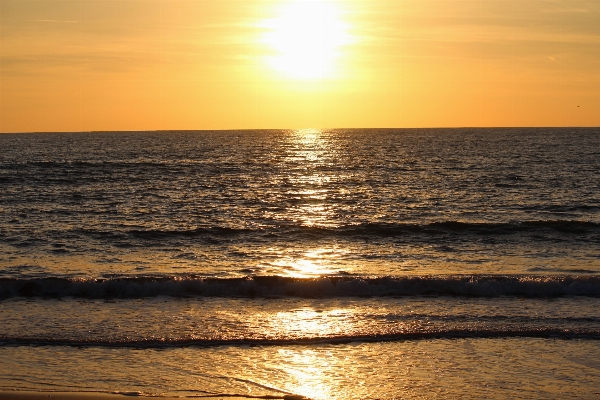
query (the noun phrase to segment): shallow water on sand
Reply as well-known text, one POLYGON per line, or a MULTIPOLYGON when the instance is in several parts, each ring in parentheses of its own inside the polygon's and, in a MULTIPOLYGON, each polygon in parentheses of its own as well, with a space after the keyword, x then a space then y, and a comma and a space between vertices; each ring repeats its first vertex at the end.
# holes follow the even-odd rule
POLYGON ((1 347, 0 355, 4 361, 0 376, 3 387, 18 387, 31 390, 50 389, 86 390, 93 381, 95 390, 137 392, 142 394, 184 396, 216 396, 222 395, 265 396, 301 395, 315 399, 363 399, 400 398, 423 399, 455 398, 468 399, 504 399, 508 398, 537 399, 559 398, 594 399, 600 395, 600 344, 597 340, 499 339, 412 340, 388 343, 353 343, 342 345, 262 346, 224 346, 213 348, 173 348, 145 350, 90 347, 1 347))
POLYGON ((421 296, 370 298, 258 298, 173 298, 160 296, 155 298, 102 300, 70 299, 11 299, 1 303, 2 342, 7 345, 55 345, 154 348, 231 345, 262 345, 322 343, 374 342, 432 338, 510 338, 516 336, 571 339, 577 338, 600 339, 600 299, 596 297, 559 297, 554 299, 511 297, 469 297, 421 296))

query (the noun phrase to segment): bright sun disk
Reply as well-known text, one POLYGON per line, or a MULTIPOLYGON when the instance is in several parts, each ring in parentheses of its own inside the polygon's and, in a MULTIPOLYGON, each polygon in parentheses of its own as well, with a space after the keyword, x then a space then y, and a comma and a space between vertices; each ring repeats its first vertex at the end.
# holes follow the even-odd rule
POLYGON ((263 27, 267 29, 263 39, 273 52, 267 59, 268 64, 274 69, 290 78, 299 79, 316 79, 334 76, 337 72, 335 62, 339 56, 341 46, 350 43, 350 38, 347 32, 347 25, 341 20, 341 11, 334 3, 326 1, 305 0, 289 1, 280 9, 277 17, 264 22, 263 27))

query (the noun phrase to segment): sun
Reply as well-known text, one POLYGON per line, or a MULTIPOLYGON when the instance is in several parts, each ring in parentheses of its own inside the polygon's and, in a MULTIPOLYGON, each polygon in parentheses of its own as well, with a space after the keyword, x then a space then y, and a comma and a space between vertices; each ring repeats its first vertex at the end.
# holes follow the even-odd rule
POLYGON ((289 78, 305 80, 334 77, 337 72, 336 62, 339 58, 342 46, 351 42, 350 36, 347 32, 347 24, 343 22, 341 9, 335 2, 312 0, 286 1, 278 11, 277 16, 264 22, 263 27, 266 31, 263 37, 263 42, 269 46, 271 51, 266 60, 270 67, 289 78))

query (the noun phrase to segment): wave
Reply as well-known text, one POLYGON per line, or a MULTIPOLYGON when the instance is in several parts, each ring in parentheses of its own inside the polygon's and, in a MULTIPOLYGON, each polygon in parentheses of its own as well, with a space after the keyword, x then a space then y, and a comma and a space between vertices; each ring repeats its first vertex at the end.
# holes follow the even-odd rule
POLYGON ((400 224, 378 223, 370 223, 359 225, 344 226, 339 230, 351 234, 372 234, 382 236, 394 236, 407 233, 427 234, 436 235, 434 234, 465 233, 479 235, 523 233, 532 233, 542 231, 554 231, 564 233, 587 233, 600 231, 600 224, 588 221, 570 220, 533 220, 531 221, 523 221, 499 223, 480 223, 453 221, 434 222, 427 224, 400 224))
POLYGON ((0 278, 0 299, 19 297, 67 297, 108 299, 117 298, 140 298, 162 296, 185 297, 206 297, 279 298, 291 297, 308 298, 419 296, 449 296, 498 297, 502 296, 525 297, 600 296, 600 276, 588 275, 572 276, 470 275, 450 276, 367 277, 361 276, 327 276, 315 278, 297 278, 277 276, 250 276, 242 278, 212 278, 193 276, 135 276, 108 278, 69 278, 57 277, 35 278, 0 278))
POLYGON ((228 237, 253 232, 249 229, 225 227, 203 227, 192 229, 175 229, 171 230, 167 229, 149 229, 145 230, 141 229, 123 230, 110 231, 89 229, 82 229, 75 232, 99 239, 125 240, 128 238, 132 238, 146 240, 157 240, 173 238, 193 238, 205 236, 218 237, 228 237))
POLYGON ((600 223, 575 220, 535 220, 526 221, 499 223, 479 223, 452 221, 436 222, 426 224, 408 223, 369 223, 342 225, 335 227, 301 226, 285 223, 275 226, 258 228, 225 226, 197 227, 190 229, 119 229, 111 231, 88 229, 75 230, 74 233, 98 239, 126 240, 130 239, 147 241, 192 238, 229 238, 241 235, 258 238, 267 236, 288 237, 297 237, 311 239, 315 239, 331 237, 359 237, 400 238, 448 236, 457 236, 468 235, 485 237, 492 236, 501 236, 518 234, 525 235, 535 235, 537 239, 576 236, 582 240, 600 240, 600 223))
POLYGON ((224 339, 202 338, 147 338, 133 339, 129 338, 117 339, 93 339, 43 338, 0 337, 0 346, 59 346, 92 347, 137 348, 201 347, 236 346, 278 346, 322 344, 344 344, 356 342, 393 342, 411 340, 478 338, 490 339, 497 338, 514 338, 518 337, 564 339, 600 339, 600 331, 596 329, 543 327, 530 329, 508 328, 482 328, 432 329, 425 331, 402 332, 387 334, 372 334, 340 335, 294 338, 240 338, 224 339))

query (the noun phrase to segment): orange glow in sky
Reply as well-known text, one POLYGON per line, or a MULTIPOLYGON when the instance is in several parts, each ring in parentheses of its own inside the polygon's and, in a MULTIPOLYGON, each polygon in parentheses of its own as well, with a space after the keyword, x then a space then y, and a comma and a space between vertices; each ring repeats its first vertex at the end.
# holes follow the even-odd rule
POLYGON ((0 0, 0 132, 122 130, 285 128, 512 126, 600 126, 600 2, 582 0, 532 1, 510 0, 345 0, 330 1, 308 0, 150 0, 128 1, 86 0, 0 0))

